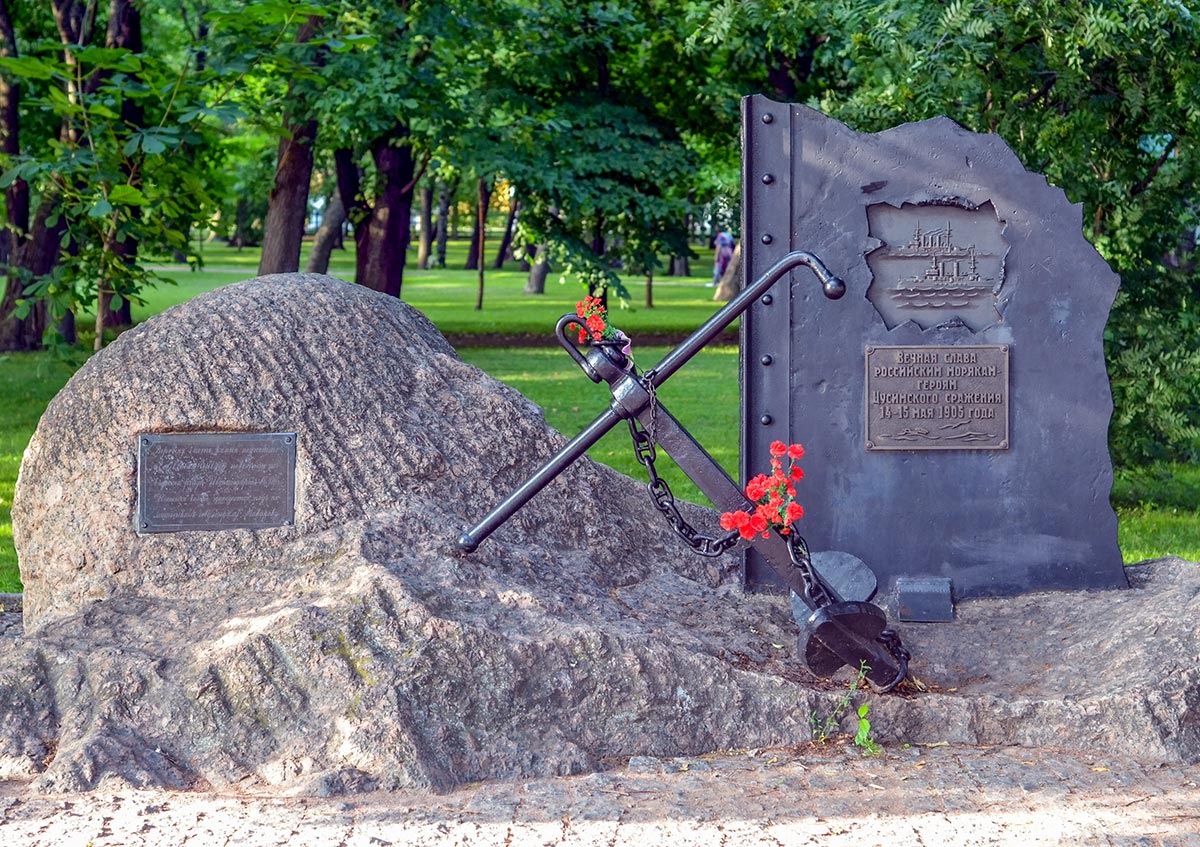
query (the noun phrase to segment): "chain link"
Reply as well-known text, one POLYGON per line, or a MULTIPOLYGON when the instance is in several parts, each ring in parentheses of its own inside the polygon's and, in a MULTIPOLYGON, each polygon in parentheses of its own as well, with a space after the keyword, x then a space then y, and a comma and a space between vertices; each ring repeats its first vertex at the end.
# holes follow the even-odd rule
POLYGON ((736 544, 740 534, 735 530, 716 538, 703 535, 684 519, 675 503, 675 499, 667 482, 658 475, 655 468, 656 454, 652 432, 655 421, 654 393, 651 387, 651 431, 644 429, 635 418, 630 418, 628 422, 633 441, 635 458, 647 471, 649 478, 648 488, 655 506, 666 518, 668 522, 683 541, 701 556, 713 558, 720 556, 736 544))
POLYGON ((822 582, 817 577, 812 567, 810 551, 804 538, 798 533, 792 531, 786 538, 789 557, 793 567, 800 572, 804 582, 803 598, 808 606, 814 610, 830 605, 833 601, 822 582))

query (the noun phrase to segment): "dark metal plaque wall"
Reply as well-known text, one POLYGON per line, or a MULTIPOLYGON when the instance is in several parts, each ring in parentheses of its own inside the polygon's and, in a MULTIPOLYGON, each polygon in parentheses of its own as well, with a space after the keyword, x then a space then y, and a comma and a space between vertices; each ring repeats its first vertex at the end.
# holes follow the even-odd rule
MULTIPOLYGON (((1014 594, 1032 590, 1113 587, 1126 584, 1109 495, 1112 475, 1106 440, 1112 400, 1104 366, 1102 333, 1119 281, 1081 234, 1081 210, 1039 175, 1027 172, 999 137, 972 133, 941 117, 875 134, 861 134, 806 107, 753 96, 743 101, 743 251, 746 279, 751 281, 790 250, 810 250, 848 284, 843 301, 826 301, 801 269, 776 283, 742 318, 742 482, 768 469, 768 445, 775 440, 805 444, 802 531, 814 550, 844 550, 866 561, 886 591, 898 577, 951 578, 955 597, 1014 594)), ((753 590, 772 590, 774 575, 751 553, 746 560, 746 581, 753 590)))

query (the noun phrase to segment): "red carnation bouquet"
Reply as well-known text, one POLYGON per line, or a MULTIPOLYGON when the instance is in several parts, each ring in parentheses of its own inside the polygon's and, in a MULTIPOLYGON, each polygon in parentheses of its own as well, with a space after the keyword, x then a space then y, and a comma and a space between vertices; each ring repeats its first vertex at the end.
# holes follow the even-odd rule
POLYGON ((579 324, 571 323, 568 328, 578 328, 578 343, 583 344, 591 342, 609 342, 623 345, 621 351, 625 355, 630 355, 630 339, 622 332, 609 324, 605 308, 600 298, 589 295, 577 303, 576 313, 580 320, 579 324))
POLYGON ((783 536, 790 535, 792 523, 804 515, 803 507, 795 501, 796 491, 794 483, 804 477, 803 470, 796 462, 804 456, 804 448, 799 444, 786 445, 781 441, 774 441, 770 446, 772 472, 770 476, 761 474, 750 480, 745 489, 746 497, 756 504, 753 513, 744 510, 722 513, 720 520, 721 527, 728 531, 737 529, 743 539, 752 539, 758 532, 767 538, 771 529, 775 529, 783 536), (784 471, 783 462, 785 456, 788 460, 788 469, 784 471))

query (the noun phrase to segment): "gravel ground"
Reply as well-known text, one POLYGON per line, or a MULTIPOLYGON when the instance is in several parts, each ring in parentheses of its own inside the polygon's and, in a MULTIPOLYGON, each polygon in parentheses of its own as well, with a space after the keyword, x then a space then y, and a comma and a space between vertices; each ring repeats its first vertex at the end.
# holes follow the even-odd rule
POLYGON ((638 757, 604 772, 578 777, 481 783, 442 795, 403 792, 330 799, 124 790, 71 796, 34 794, 25 782, 0 782, 0 843, 7 845, 74 845, 100 847, 139 845, 262 845, 551 845, 821 845, 827 847, 970 845, 1160 845, 1200 847, 1200 767, 1156 766, 1073 752, 1019 748, 968 748, 948 746, 890 749, 873 759, 837 742, 789 749, 738 751, 667 761, 638 757))

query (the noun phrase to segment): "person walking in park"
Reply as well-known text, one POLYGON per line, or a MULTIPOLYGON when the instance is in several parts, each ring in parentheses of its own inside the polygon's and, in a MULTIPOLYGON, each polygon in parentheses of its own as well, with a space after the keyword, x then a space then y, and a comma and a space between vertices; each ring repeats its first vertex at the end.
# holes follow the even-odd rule
POLYGON ((734 238, 727 232, 723 231, 717 234, 715 241, 715 250, 713 276, 709 288, 718 285, 732 258, 734 251, 734 238))

